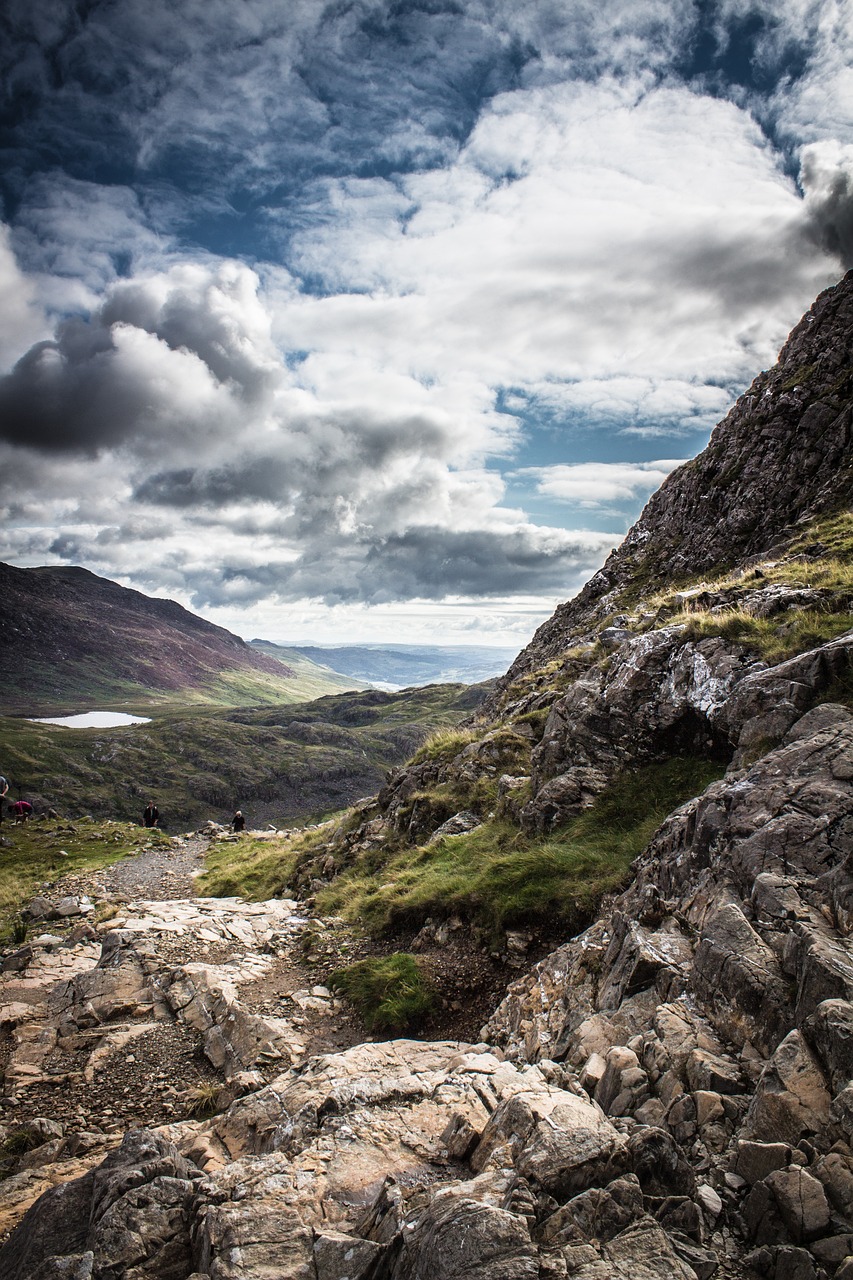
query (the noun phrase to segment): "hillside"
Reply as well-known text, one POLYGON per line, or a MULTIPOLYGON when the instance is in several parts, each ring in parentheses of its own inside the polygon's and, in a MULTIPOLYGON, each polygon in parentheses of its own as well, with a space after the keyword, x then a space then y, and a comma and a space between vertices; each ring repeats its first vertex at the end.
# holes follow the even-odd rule
POLYGON ((198 708, 156 716, 149 724, 111 729, 70 729, 16 719, 0 719, 4 773, 10 782, 10 798, 28 798, 40 815, 51 809, 73 819, 89 813, 92 817, 138 821, 148 799, 156 801, 164 829, 177 833, 213 820, 228 822, 237 807, 243 808, 251 825, 280 827, 337 811, 378 789, 390 769, 404 762, 434 728, 458 722, 484 696, 485 690, 446 685, 394 694, 372 691, 329 695, 307 702, 264 708, 214 711, 198 708))
MULTIPOLYGON (((17 1109, 1 1131, 10 1152, 0 1187, 0 1221, 13 1222, 45 1187, 0 1251, 0 1271, 12 1280, 262 1280, 274 1276, 372 1280, 851 1280, 853 1261, 853 527, 850 463, 853 422, 853 274, 818 299, 780 354, 715 431, 707 450, 668 480, 600 574, 552 617, 467 721, 434 732, 377 792, 336 822, 270 839, 225 837, 209 852, 205 886, 228 897, 136 904, 125 899, 120 916, 44 945, 35 937, 3 960, 7 1089, 17 1109), (176 1098, 155 1034, 187 1037, 181 1061, 203 1062, 211 1078, 176 1098), (86 1088, 110 1118, 103 1135, 75 1107, 86 1088), (369 1040, 331 1042, 330 1030, 363 1016, 369 1040), (498 973, 505 992, 482 1026, 473 1017, 498 973), (415 1039, 439 1005, 441 1040, 415 1039), (128 1129, 120 1145, 114 1124, 116 1091, 128 1129), (110 1062, 112 1094, 91 1090, 110 1062), (44 1118, 61 1101, 64 1128, 44 1118)), ((93 883, 65 878, 54 896, 93 883)))
POLYGON ((232 706, 291 702, 352 687, 353 682, 301 662, 299 671, 258 652, 234 634, 195 615, 173 601, 152 598, 76 567, 17 568, 0 564, 0 661, 7 677, 0 692, 0 712, 10 715, 76 712, 92 708, 136 709, 178 702, 232 706))

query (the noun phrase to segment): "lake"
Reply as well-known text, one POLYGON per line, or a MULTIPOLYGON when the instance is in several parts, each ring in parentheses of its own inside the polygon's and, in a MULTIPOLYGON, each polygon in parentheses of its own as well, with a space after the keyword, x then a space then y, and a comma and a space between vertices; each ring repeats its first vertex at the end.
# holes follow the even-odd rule
POLYGON ((146 723, 150 722, 150 718, 132 715, 125 713, 105 711, 96 711, 60 717, 27 717, 34 722, 74 728, 107 728, 146 723))

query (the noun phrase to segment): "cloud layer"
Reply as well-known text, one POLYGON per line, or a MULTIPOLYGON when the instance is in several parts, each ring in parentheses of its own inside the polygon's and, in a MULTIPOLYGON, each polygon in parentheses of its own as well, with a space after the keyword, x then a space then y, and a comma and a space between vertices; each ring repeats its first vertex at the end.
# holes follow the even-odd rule
POLYGON ((583 582, 673 464, 659 458, 687 456, 779 345, 811 298, 853 261, 853 83, 848 5, 823 0, 703 7, 690 3, 393 5, 209 3, 94 6, 84 13, 63 0, 35 7, 13 0, 6 17, 5 221, 0 253, 0 490, 6 527, 0 555, 20 563, 71 561, 237 619, 337 628, 344 608, 366 635, 365 606, 381 619, 404 601, 417 628, 428 600, 460 635, 489 609, 518 636, 583 582))

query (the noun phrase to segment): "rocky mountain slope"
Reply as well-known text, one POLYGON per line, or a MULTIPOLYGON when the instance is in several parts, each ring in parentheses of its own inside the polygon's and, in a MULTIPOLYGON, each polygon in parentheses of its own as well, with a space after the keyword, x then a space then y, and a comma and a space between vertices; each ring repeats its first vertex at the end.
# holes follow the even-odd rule
POLYGON ((237 636, 191 613, 173 601, 151 598, 76 567, 46 567, 24 570, 0 563, 0 662, 8 677, 0 693, 0 714, 51 714, 132 703, 135 709, 177 698, 230 705, 297 701, 305 697, 353 686, 327 672, 314 688, 299 682, 293 669, 255 650, 237 636))
MULTIPOLYGON (((463 1043, 388 1040, 307 1058, 288 1053, 286 1029, 241 1018, 239 995, 203 965, 167 982, 133 926, 113 932, 94 968, 51 989, 37 1018, 26 1007, 2 1011, 18 1068, 56 1046, 78 1051, 128 1013, 194 1028, 234 1097, 217 1115, 130 1133, 103 1159, 96 1145, 31 1207, 0 1252, 0 1272, 14 1280, 284 1280, 653 1280, 766 1277, 776 1280, 849 1280, 853 1273, 853 533, 849 462, 853 407, 853 275, 822 296, 783 349, 780 366, 758 380, 715 433, 707 451, 669 480, 602 573, 544 627, 469 726, 427 743, 371 802, 313 838, 289 874, 306 907, 335 901, 342 912, 408 932, 412 950, 480 931, 516 978, 492 1016, 463 1043), (640 843, 633 867, 610 865, 620 817, 640 843), (565 930, 559 946, 532 967, 524 958, 543 927, 565 930), (240 1075, 267 1063, 271 1036, 281 1069, 265 1082, 240 1075), (653 795, 668 795, 671 811, 660 825, 653 795)), ((72 1123, 52 1139, 45 1133, 7 1182, 67 1157, 79 1138, 72 1123)))
POLYGON ((602 617, 601 603, 624 594, 635 599, 668 583, 677 583, 738 566, 754 555, 769 556, 775 547, 784 548, 798 522, 806 523, 821 513, 849 505, 853 494, 853 428, 849 409, 853 393, 853 284, 850 272, 839 285, 822 293, 792 332, 772 369, 761 373, 713 433, 708 446, 698 457, 670 474, 619 547, 575 599, 560 607, 542 627, 509 673, 508 681, 565 648, 572 633, 582 629, 584 619, 602 617))

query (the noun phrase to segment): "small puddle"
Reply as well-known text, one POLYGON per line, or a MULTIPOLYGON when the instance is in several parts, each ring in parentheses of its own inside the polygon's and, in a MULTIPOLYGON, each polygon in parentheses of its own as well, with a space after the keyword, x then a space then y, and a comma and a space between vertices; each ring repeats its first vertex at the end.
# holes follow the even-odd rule
POLYGON ((32 722, 49 724, 63 727, 78 728, 107 728, 146 723, 150 723, 150 717, 143 717, 125 713, 102 711, 96 711, 60 717, 26 717, 32 722))

